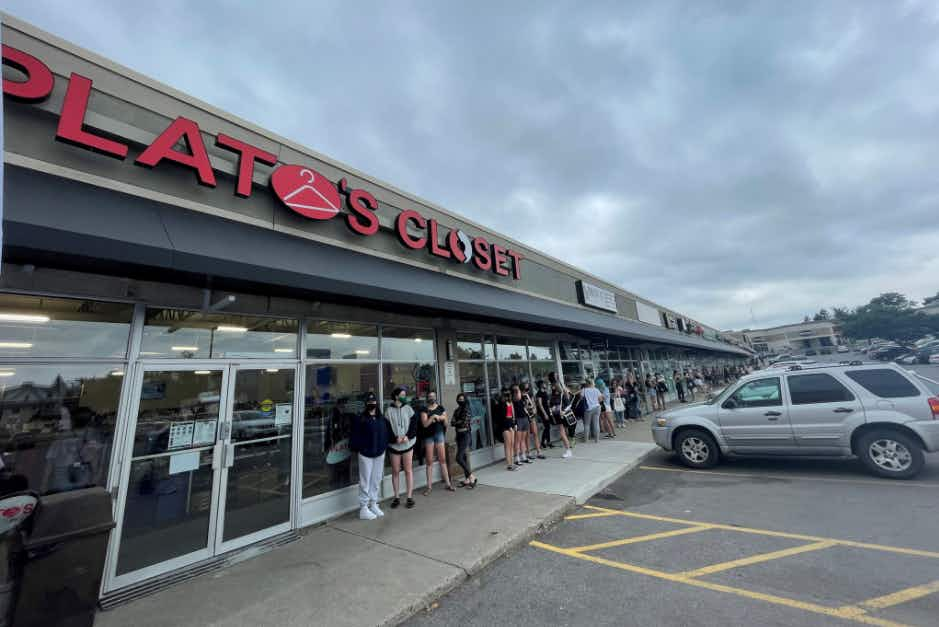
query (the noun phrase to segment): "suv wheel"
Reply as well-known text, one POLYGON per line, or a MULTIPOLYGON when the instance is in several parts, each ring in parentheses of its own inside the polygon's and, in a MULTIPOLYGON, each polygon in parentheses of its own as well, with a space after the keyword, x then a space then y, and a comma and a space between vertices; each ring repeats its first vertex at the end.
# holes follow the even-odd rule
POLYGON ((683 464, 693 468, 708 468, 717 464, 720 455, 718 447, 714 439, 708 432, 698 429, 689 429, 679 433, 676 439, 675 448, 683 464))
POLYGON ((912 438, 902 433, 889 430, 877 430, 862 436, 858 444, 857 453, 864 464, 871 472, 882 477, 901 479, 911 478, 920 472, 924 464, 924 456, 921 446, 912 438))

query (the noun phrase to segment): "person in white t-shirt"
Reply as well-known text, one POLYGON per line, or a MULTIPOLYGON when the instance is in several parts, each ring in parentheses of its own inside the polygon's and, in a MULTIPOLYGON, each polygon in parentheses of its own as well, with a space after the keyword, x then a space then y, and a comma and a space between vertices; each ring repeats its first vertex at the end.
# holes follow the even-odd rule
POLYGON ((599 444, 600 434, 600 423, 601 401, 604 397, 596 387, 593 378, 587 378, 584 387, 581 392, 586 403, 586 407, 584 415, 584 435, 585 441, 589 439, 592 429, 595 442, 599 444))

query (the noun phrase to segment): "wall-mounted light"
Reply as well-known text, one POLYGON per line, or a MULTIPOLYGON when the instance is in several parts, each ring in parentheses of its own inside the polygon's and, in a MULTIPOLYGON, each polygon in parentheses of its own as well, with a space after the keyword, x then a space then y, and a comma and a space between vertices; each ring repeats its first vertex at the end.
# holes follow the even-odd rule
POLYGON ((23 349, 28 349, 32 348, 33 344, 32 343, 24 342, 4 341, 0 341, 0 348, 23 349))
POLYGON ((330 333, 331 337, 339 339, 347 339, 352 337, 351 334, 345 333, 330 333))
POLYGON ((215 330, 219 332, 244 333, 248 331, 247 327, 227 325, 219 325, 215 330))
POLYGON ((274 351, 276 353, 293 353, 295 349, 291 348, 275 348, 274 351))
POLYGON ((198 346, 171 346, 171 351, 182 352, 193 352, 198 351, 198 346))

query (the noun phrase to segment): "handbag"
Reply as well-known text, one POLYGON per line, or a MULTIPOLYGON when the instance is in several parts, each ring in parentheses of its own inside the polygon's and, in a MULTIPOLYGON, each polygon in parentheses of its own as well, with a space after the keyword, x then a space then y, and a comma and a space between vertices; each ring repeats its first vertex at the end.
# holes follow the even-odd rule
POLYGON ((613 410, 616 412, 622 412, 626 409, 624 401, 621 396, 615 396, 613 399, 613 410))
POLYGON ((561 417, 564 422, 567 426, 573 426, 577 423, 578 419, 571 405, 568 405, 561 410, 561 417))

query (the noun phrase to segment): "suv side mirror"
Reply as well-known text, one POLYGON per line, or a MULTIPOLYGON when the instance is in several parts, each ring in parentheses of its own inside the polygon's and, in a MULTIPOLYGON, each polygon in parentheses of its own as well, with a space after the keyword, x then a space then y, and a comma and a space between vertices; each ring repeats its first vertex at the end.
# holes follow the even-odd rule
POLYGON ((737 408, 738 405, 736 401, 732 396, 731 398, 727 399, 723 404, 723 408, 729 409, 733 409, 737 408))

